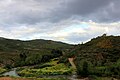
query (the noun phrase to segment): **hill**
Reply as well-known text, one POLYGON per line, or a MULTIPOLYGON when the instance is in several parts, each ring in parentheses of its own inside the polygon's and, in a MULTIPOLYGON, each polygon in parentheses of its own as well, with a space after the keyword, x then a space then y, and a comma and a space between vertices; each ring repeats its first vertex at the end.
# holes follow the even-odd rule
POLYGON ((34 40, 22 41, 20 40, 8 39, 0 37, 0 66, 7 65, 13 65, 13 66, 17 65, 17 66, 28 64, 36 64, 41 62, 40 60, 44 58, 48 58, 49 61, 49 58, 56 57, 60 55, 61 52, 62 54, 62 51, 67 49, 73 46, 65 43, 49 40, 38 39, 34 40), (58 55, 54 56, 55 52, 58 55), (19 65, 18 64, 19 62, 19 65))
POLYGON ((90 39, 92 40, 84 44, 80 44, 78 45, 66 55, 69 57, 73 57, 75 58, 75 62, 77 67, 77 70, 78 74, 85 75, 92 75, 107 76, 120 75, 120 36, 106 36, 105 34, 96 38, 90 39))

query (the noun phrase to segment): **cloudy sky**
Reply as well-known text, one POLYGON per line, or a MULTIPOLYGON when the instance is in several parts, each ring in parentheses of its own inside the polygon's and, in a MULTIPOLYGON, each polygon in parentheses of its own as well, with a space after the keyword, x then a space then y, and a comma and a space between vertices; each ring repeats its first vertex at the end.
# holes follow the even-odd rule
POLYGON ((107 33, 109 35, 120 35, 120 0, 0 0, 0 37, 25 40, 38 39, 47 39, 51 40, 60 41, 68 43, 78 43, 85 42, 89 40, 94 37, 107 33))

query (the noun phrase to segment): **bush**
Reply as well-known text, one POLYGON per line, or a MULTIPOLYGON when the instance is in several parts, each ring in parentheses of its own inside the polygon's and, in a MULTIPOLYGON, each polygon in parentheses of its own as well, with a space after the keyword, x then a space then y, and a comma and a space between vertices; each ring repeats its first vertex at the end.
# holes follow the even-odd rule
POLYGON ((89 75, 88 78, 89 76, 89 80, 96 80, 97 78, 97 76, 95 75, 89 75))
POLYGON ((89 61, 85 60, 80 60, 82 61, 79 61, 75 64, 77 64, 77 73, 78 75, 87 76, 91 73, 92 73, 93 68, 92 70, 93 67, 91 63, 89 61))
POLYGON ((12 69, 12 66, 10 64, 6 64, 4 68, 7 69, 12 69))

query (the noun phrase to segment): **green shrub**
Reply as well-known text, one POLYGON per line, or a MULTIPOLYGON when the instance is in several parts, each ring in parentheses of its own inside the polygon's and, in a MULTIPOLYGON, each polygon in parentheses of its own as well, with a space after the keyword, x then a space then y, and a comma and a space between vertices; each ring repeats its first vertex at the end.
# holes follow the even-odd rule
POLYGON ((0 74, 1 74, 7 71, 6 69, 0 67, 0 74))

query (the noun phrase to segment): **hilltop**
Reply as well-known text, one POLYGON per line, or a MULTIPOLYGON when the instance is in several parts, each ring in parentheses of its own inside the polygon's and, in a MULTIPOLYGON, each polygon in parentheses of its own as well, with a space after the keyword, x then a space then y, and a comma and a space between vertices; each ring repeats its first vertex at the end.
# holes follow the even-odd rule
POLYGON ((44 48, 53 49, 59 48, 60 49, 64 49, 70 46, 69 45, 69 44, 61 42, 49 40, 39 39, 31 40, 27 40, 25 41, 12 39, 0 38, 0 51, 9 52, 14 51, 12 52, 16 51, 20 52, 19 51, 24 49, 35 50, 33 49, 40 50, 41 48, 44 49, 42 48, 46 49, 44 48))
POLYGON ((71 56, 79 56, 77 55, 82 56, 86 56, 85 59, 87 56, 87 59, 94 57, 94 59, 97 59, 97 61, 100 60, 105 60, 113 62, 119 59, 120 57, 119 58, 120 54, 120 36, 106 36, 102 35, 104 36, 99 36, 96 38, 90 39, 92 40, 84 44, 80 44, 75 47, 70 53, 71 53, 71 56))

